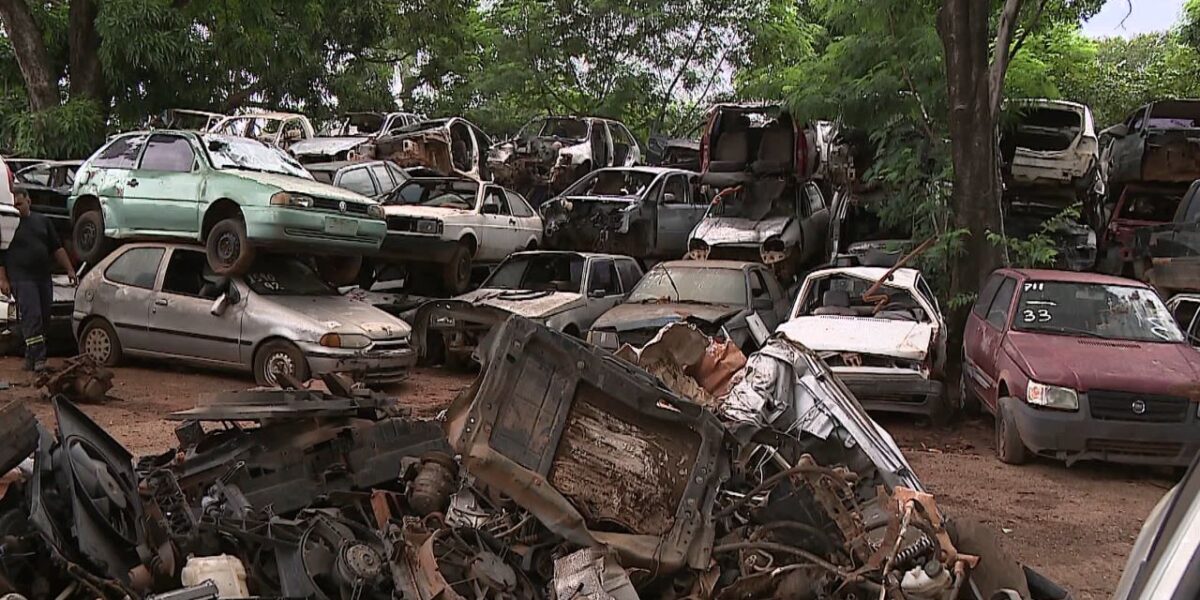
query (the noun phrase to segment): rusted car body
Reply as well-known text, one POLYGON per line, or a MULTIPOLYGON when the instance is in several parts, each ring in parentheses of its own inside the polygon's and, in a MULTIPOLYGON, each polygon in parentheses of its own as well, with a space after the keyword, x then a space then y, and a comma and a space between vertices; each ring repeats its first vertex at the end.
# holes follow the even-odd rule
POLYGON ((1108 142, 1101 156, 1101 164, 1110 197, 1117 197, 1126 183, 1189 183, 1200 178, 1200 100, 1184 99, 1153 102, 1137 109, 1122 122, 1101 132, 1102 142, 1108 142))
POLYGON ((1165 224, 1171 221, 1176 212, 1187 189, 1183 184, 1151 184, 1131 183, 1123 186, 1121 194, 1113 207, 1100 241, 1102 250, 1098 260, 1098 270, 1105 273, 1143 279, 1149 266, 1145 260, 1138 260, 1139 254, 1136 242, 1139 230, 1165 224))
POLYGON ((492 178, 487 159, 487 152, 492 143, 488 135, 476 125, 460 117, 452 117, 418 122, 394 129, 375 139, 375 158, 393 161, 401 167, 427 167, 435 169, 444 175, 454 174, 480 181, 488 181, 492 178))
POLYGON ((1190 186, 1175 210, 1172 218, 1166 223, 1139 228, 1134 233, 1135 240, 1132 245, 1132 261, 1140 278, 1154 285, 1164 297, 1183 292, 1200 292, 1200 180, 1190 186))
POLYGON ((498 182, 528 195, 536 186, 549 186, 550 193, 558 193, 594 169, 637 165, 642 162, 641 149, 626 126, 618 121, 597 117, 550 116, 535 118, 522 127, 514 139, 498 143, 489 149, 488 162, 498 182))
POLYGON ((821 161, 817 129, 795 121, 790 113, 777 103, 745 103, 741 104, 717 104, 708 111, 700 142, 700 169, 706 181, 719 186, 732 185, 760 177, 787 176, 802 180, 812 178, 817 172, 821 161))
POLYGON ((289 148, 289 152, 302 164, 344 161, 353 161, 372 158, 375 154, 374 140, 394 130, 420 121, 419 117, 412 113, 398 112, 387 113, 365 112, 343 114, 325 127, 313 138, 297 142, 289 148))
POLYGON ((539 209, 545 228, 545 242, 552 248, 620 253, 642 259, 676 259, 687 253, 687 236, 708 211, 708 201, 699 188, 698 174, 688 171, 655 167, 622 167, 596 170, 573 184, 559 196, 543 204, 539 209))
POLYGON ((1014 127, 1002 137, 1001 146, 1011 145, 1013 154, 1009 170, 1009 185, 1024 186, 1066 187, 1065 192, 1072 196, 1082 196, 1097 183, 1097 165, 1099 157, 1099 146, 1091 110, 1083 104, 1058 100, 1031 99, 1014 101, 1011 107, 1016 114, 1014 127))
POLYGON ((1173 316, 1152 288, 1141 282, 1104 275, 1045 270, 1001 269, 990 275, 970 313, 964 333, 962 391, 965 405, 980 404, 996 417, 996 452, 1001 461, 1017 465, 1035 454, 1067 461, 1096 460, 1135 464, 1187 465, 1200 449, 1200 439, 1195 432, 1200 420, 1195 397, 1200 368, 1200 352, 1188 345, 1173 316))

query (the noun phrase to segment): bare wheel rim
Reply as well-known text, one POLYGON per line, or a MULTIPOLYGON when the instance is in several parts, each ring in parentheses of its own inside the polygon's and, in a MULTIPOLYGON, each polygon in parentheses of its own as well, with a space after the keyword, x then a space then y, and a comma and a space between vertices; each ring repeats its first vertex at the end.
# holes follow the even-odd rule
POLYGON ((216 247, 217 255, 222 264, 227 265, 232 264, 240 255, 241 250, 239 237, 233 232, 224 232, 218 237, 216 247))
POLYGON ((95 245, 97 236, 97 229, 94 223, 87 222, 80 226, 80 245, 85 252, 93 249, 95 245))
POLYGON ((295 375, 295 364, 291 356, 284 351, 275 352, 268 356, 264 363, 264 378, 270 385, 278 385, 279 381, 279 375, 284 374, 295 375))
POLYGON ((112 352, 112 342, 106 331, 99 327, 93 327, 87 334, 84 339, 84 348, 86 353, 94 359, 100 362, 104 362, 108 360, 112 352))

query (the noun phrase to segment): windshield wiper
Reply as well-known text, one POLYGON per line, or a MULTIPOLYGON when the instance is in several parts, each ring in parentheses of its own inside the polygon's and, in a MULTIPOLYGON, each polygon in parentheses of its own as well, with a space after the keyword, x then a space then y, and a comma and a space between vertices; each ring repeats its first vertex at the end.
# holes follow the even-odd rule
POLYGON ((1047 331, 1053 331, 1062 333, 1077 334, 1089 337, 1104 339, 1108 339, 1107 337, 1095 332, 1076 328, 1061 326, 1040 326, 1035 329, 1047 331))

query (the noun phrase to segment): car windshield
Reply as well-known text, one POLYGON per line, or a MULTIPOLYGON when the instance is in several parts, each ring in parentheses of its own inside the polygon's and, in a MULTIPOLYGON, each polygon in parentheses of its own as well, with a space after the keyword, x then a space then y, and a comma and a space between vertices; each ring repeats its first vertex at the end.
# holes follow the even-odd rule
POLYGON ((283 127, 285 121, 275 118, 247 116, 226 119, 217 129, 214 133, 237 136, 258 138, 263 137, 274 137, 283 127))
POLYGON ((1169 193, 1150 191, 1136 191, 1132 190, 1126 192, 1119 214, 1120 218, 1135 220, 1159 222, 1168 222, 1172 220, 1182 197, 1180 193, 1169 193))
POLYGON ((337 290, 327 284, 308 266, 298 260, 274 256, 267 260, 258 260, 244 277, 246 284, 257 294, 270 296, 277 295, 327 296, 337 294, 337 290))
POLYGON ((1017 312, 1013 317, 1014 329, 1108 339, 1174 343, 1183 341, 1183 336, 1169 311, 1154 291, 1141 287, 1068 282, 1031 281, 1023 284, 1017 312))
POLYGON ((796 207, 793 194, 787 193, 780 189, 770 189, 766 185, 748 194, 744 191, 729 194, 714 202, 709 215, 716 217, 739 218, 757 221, 769 218, 784 217, 791 217, 796 215, 796 207))
POLYGON ((242 170, 282 174, 311 180, 312 176, 296 161, 281 150, 250 139, 209 134, 201 137, 215 169, 242 170))
POLYGON ((584 120, 572 118, 549 118, 532 122, 522 129, 518 137, 522 139, 527 139, 531 137, 553 137, 577 141, 581 141, 587 138, 588 132, 588 124, 584 120))
POLYGON ((482 287, 487 288, 519 290, 544 290, 575 293, 580 291, 585 261, 584 257, 577 254, 519 254, 511 257, 501 264, 482 287))
POLYGON ((384 115, 373 113, 356 113, 343 116, 329 125, 320 135, 327 137, 356 137, 373 135, 380 132, 385 120, 384 115))
POLYGON ((474 210, 479 183, 469 180, 449 179, 413 179, 396 189, 384 203, 390 205, 407 205, 474 210))
POLYGON ((628 297, 628 303, 677 302, 744 306, 748 305, 745 276, 742 270, 738 269, 674 265, 670 266, 658 265, 645 275, 628 297))
POLYGON ((636 170, 601 170, 590 174, 569 188, 563 195, 567 196, 641 196, 656 178, 655 174, 636 170))

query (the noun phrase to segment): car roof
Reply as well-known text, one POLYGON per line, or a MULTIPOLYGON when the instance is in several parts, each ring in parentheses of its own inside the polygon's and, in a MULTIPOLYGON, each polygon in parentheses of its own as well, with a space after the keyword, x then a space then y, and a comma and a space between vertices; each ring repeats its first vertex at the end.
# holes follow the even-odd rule
POLYGON ((699 175, 696 172, 682 169, 666 167, 646 166, 630 166, 628 167, 607 167, 595 170, 598 172, 604 172, 627 171, 642 172, 655 175, 656 176, 668 173, 674 173, 686 175, 699 175))
POLYGON ((656 266, 687 268, 714 268, 718 269, 741 270, 756 264, 751 262, 730 260, 693 260, 683 259, 663 262, 656 266))
MULTIPOLYGON (((842 267, 823 269, 811 272, 806 279, 838 274, 844 274, 861 278, 877 281, 887 274, 890 269, 885 267, 874 267, 858 266, 856 267, 842 267)), ((894 270, 886 283, 894 287, 915 288, 917 277, 921 274, 920 270, 909 268, 900 268, 894 270)))
POLYGON ((253 112, 226 116, 226 119, 255 118, 280 119, 288 119, 300 117, 302 118, 306 116, 299 113, 278 112, 270 111, 264 112, 253 112))
POLYGON ((1076 102, 1065 100, 1038 98, 1017 98, 1010 101, 1012 104, 1030 107, 1057 108, 1055 107, 1067 107, 1078 110, 1089 110, 1086 105, 1076 102))
POLYGON ((20 168, 17 172, 22 172, 27 170, 38 169, 46 167, 65 166, 80 166, 84 162, 81 160, 45 160, 26 165, 20 168))
POLYGON ((319 163, 314 163, 303 165, 306 170, 313 171, 338 171, 344 168, 355 166, 366 166, 376 164, 382 164, 388 162, 383 160, 367 160, 365 161, 339 161, 319 163))
POLYGON ((527 250, 512 253, 509 257, 528 255, 574 255, 586 258, 606 258, 635 260, 627 255, 578 251, 562 250, 527 250))
POLYGON ((1029 269, 1007 268, 997 270, 998 273, 1020 276, 1030 280, 1076 283, 1081 283, 1138 287, 1150 289, 1149 285, 1141 281, 1103 274, 1047 269, 1029 269))

